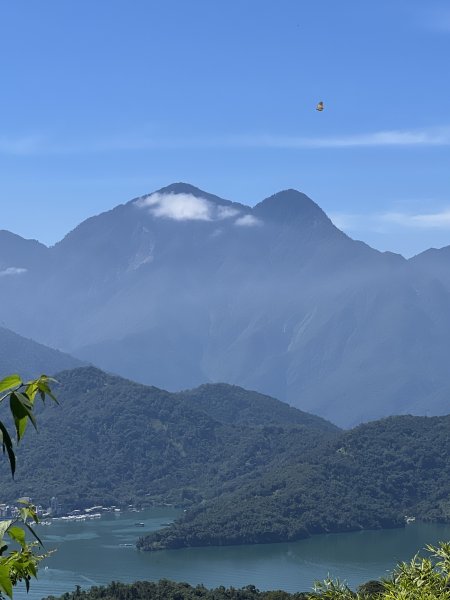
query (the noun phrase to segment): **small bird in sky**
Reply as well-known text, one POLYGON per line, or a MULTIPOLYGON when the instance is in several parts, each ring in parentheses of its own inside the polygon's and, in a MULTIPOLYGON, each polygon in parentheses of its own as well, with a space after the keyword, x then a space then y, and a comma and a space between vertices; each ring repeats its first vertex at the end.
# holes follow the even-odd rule
POLYGON ((319 101, 321 102, 318 102, 316 106, 316 110, 320 112, 324 110, 324 105, 323 101, 319 101))

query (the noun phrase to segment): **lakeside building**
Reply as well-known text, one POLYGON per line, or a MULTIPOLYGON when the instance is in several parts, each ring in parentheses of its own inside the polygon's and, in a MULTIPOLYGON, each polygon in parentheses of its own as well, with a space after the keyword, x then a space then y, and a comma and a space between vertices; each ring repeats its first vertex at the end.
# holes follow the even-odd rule
POLYGON ((57 497, 52 497, 50 500, 50 506, 47 511, 51 516, 57 516, 61 515, 62 511, 62 506, 60 502, 59 504, 57 497))

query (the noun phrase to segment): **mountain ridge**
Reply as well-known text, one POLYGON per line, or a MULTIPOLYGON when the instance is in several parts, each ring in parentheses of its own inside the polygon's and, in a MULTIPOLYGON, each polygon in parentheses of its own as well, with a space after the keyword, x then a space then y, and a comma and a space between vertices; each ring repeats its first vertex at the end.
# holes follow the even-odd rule
MULTIPOLYGON (((271 424, 249 427, 239 416, 232 425, 215 418, 215 409, 205 413, 195 402, 196 391, 174 394, 153 386, 146 386, 109 374, 90 366, 56 373, 58 383, 53 388, 60 405, 37 406, 38 435, 30 434, 17 449, 18 466, 15 480, 11 481, 6 462, 0 463, 0 478, 3 496, 12 500, 23 495, 32 496, 36 502, 47 503, 51 496, 57 496, 67 509, 95 504, 164 503, 189 504, 220 489, 224 482, 238 481, 242 475, 262 469, 273 460, 275 454, 287 455, 301 448, 306 453, 321 440, 333 438, 339 430, 322 419, 300 413, 296 424, 286 424, 286 407, 276 399, 271 398, 271 424)), ((255 413, 259 398, 254 392, 241 390, 255 413)), ((216 399, 225 399, 230 389, 222 386, 213 392, 216 399)), ((231 398, 227 406, 237 404, 231 398)))
MULTIPOLYGON (((252 207, 219 198, 187 184, 177 182, 84 221, 25 271, 11 271, 0 280, 4 324, 10 328, 107 370, 173 391, 215 382, 235 384, 274 396, 347 427, 365 420, 400 412, 437 415, 445 412, 450 391, 450 376, 442 358, 450 353, 450 281, 445 264, 438 266, 431 255, 426 266, 391 253, 382 253, 350 238, 334 226, 319 206, 299 191, 285 190, 252 207), (32 304, 28 300, 28 290, 34 289, 32 304)), ((17 266, 4 261, 6 268, 17 266)))
POLYGON ((83 366, 83 362, 58 350, 51 348, 15 333, 0 326, 0 379, 10 374, 17 373, 25 380, 37 377, 42 374, 53 375, 57 372, 63 369, 74 368, 83 366))
POLYGON ((5 461, 0 476, 4 500, 26 495, 45 505, 51 496, 57 496, 66 511, 98 504, 135 505, 175 504, 186 509, 173 525, 140 540, 141 549, 152 549, 292 541, 314 534, 404 526, 405 513, 424 520, 448 522, 450 518, 447 499, 450 488, 449 442, 450 417, 428 417, 396 416, 361 425, 349 431, 334 429, 322 420, 302 421, 313 416, 298 414, 300 422, 287 422, 286 406, 272 398, 270 407, 261 395, 221 384, 175 394, 150 386, 144 386, 100 371, 92 367, 83 367, 56 374, 59 382, 55 389, 60 405, 38 406, 39 437, 31 433, 17 449, 18 467, 15 482, 11 480, 5 461), (213 414, 205 412, 202 407, 208 396, 213 414), (246 395, 247 405, 234 395, 246 395), (262 412, 273 419, 268 424, 262 412))

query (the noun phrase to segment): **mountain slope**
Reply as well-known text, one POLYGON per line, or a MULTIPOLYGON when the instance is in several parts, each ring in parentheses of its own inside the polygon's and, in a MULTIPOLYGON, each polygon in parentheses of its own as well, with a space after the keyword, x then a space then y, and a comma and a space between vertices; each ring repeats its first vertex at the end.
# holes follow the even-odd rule
MULTIPOLYGON (((311 416, 309 425, 282 425, 286 407, 272 398, 272 426, 252 427, 222 423, 197 408, 187 394, 184 398, 154 387, 148 387, 106 374, 90 366, 60 373, 56 377, 60 383, 54 388, 61 405, 48 405, 38 413, 39 436, 31 431, 17 450, 18 464, 15 482, 11 481, 6 462, 1 467, 2 497, 10 499, 26 495, 46 505, 54 495, 68 508, 93 504, 143 502, 170 502, 189 504, 220 493, 225 483, 238 488, 240 479, 245 475, 256 476, 270 464, 281 461, 299 452, 307 455, 320 443, 335 436, 337 430, 329 423, 311 416)), ((253 392, 247 392, 255 412, 257 407, 253 392)), ((220 389, 220 396, 226 396, 226 390, 220 389)), ((300 413, 300 421, 309 417, 300 413)), ((246 391, 240 391, 245 401, 246 391)))
POLYGON ((42 244, 35 240, 28 240, 6 230, 0 230, 0 273, 3 277, 7 275, 12 276, 20 273, 14 273, 14 269, 19 269, 27 270, 34 267, 44 260, 48 254, 48 248, 42 244))
MULTIPOLYGON (((46 406, 38 414, 39 436, 30 433, 18 449, 18 468, 15 482, 11 481, 6 462, 2 463, 1 481, 3 497, 7 500, 26 495, 45 505, 54 494, 68 510, 94 504, 175 503, 188 509, 175 524, 141 541, 141 548, 151 548, 270 542, 299 539, 314 533, 397 526, 403 525, 405 513, 431 520, 449 521, 448 497, 450 490, 450 417, 394 417, 364 425, 347 432, 336 430, 319 419, 307 425, 285 423, 288 408, 283 403, 228 386, 205 386, 201 391, 205 405, 214 406, 217 399, 223 398, 221 422, 197 407, 196 393, 174 394, 114 377, 91 367, 60 372, 57 393, 61 404, 46 406), (271 425, 258 425, 258 400, 262 401, 262 411, 272 414, 271 425), (247 407, 236 416, 236 392, 247 407), (230 424, 245 420, 256 425, 230 424), (209 392, 212 402, 205 401, 209 392)), ((301 421, 310 416, 301 413, 296 417, 301 421)), ((294 423, 296 411, 291 409, 294 423)))
POLYGON ((305 460, 288 461, 284 466, 265 470, 259 478, 241 482, 240 488, 221 495, 189 510, 171 526, 140 539, 138 547, 149 550, 195 546, 245 544, 295 540, 312 534, 404 525, 405 515, 413 515, 420 519, 448 522, 450 518, 448 499, 450 491, 450 417, 428 418, 408 416, 391 418, 371 423, 342 434, 333 442, 325 444, 305 460))
POLYGON ((314 415, 301 411, 275 399, 269 396, 247 390, 240 387, 226 384, 205 384, 195 389, 181 392, 175 395, 189 405, 201 410, 217 421, 234 425, 265 426, 274 424, 291 425, 302 425, 325 431, 337 431, 337 427, 328 421, 314 415))
POLYGON ((63 369, 69 369, 82 366, 82 362, 68 355, 18 335, 13 332, 0 326, 0 378, 13 373, 18 373, 25 379, 33 378, 45 373, 51 375, 63 369))
POLYGON ((450 392, 450 376, 445 357, 450 354, 450 283, 445 268, 423 267, 418 259, 408 261, 391 253, 381 253, 344 235, 312 200, 296 190, 283 190, 253 207, 225 200, 186 184, 178 183, 141 197, 84 221, 20 276, 0 278, 4 325, 110 371, 173 391, 194 387, 207 382, 225 382, 268 394, 346 427, 366 420, 397 413, 446 414, 450 392), (33 303, 29 303, 29 289, 33 290, 33 303))

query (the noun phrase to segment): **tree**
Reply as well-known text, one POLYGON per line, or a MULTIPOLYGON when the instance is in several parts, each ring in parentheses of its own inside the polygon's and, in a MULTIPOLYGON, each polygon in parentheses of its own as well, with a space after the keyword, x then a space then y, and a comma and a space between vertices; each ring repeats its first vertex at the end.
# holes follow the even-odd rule
MULTIPOLYGON (((38 523, 38 518, 34 506, 24 499, 18 499, 17 515, 12 519, 0 521, 0 596, 8 596, 12 598, 14 585, 24 580, 28 592, 31 577, 36 577, 38 564, 47 555, 38 553, 38 549, 43 546, 41 541, 31 526, 31 523, 38 523), (10 542, 16 543, 17 548, 7 552, 10 542), (27 542, 26 533, 31 533, 35 541, 27 542), (8 543, 4 540, 9 538, 8 543)), ((23 382, 19 375, 10 375, 0 381, 0 404, 9 400, 9 408, 14 426, 17 445, 22 440, 29 422, 37 429, 36 419, 34 413, 36 397, 40 397, 44 403, 47 397, 57 402, 56 398, 51 390, 50 384, 56 380, 44 375, 33 381, 23 382)), ((3 452, 7 454, 13 478, 16 470, 16 460, 13 439, 4 421, 0 421, 0 442, 3 452)))

